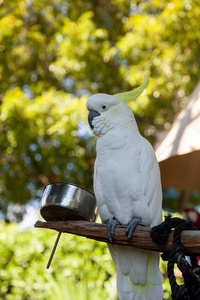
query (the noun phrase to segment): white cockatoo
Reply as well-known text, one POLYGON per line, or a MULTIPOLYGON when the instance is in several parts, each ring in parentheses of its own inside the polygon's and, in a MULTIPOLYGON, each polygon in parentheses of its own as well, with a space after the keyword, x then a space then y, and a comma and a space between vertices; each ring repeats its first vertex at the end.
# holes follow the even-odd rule
POLYGON ((87 102, 87 108, 89 112, 88 120, 94 134, 98 137, 96 146, 97 154, 95 163, 94 182, 94 190, 102 222, 108 224, 108 234, 110 242, 108 245, 116 270, 117 276, 117 291, 119 300, 155 300, 162 299, 163 294, 162 283, 163 279, 159 267, 159 253, 128 246, 122 246, 113 244, 113 239, 115 228, 118 224, 124 224, 128 226, 126 232, 129 242, 132 237, 133 232, 138 223, 139 224, 152 227, 162 222, 162 196, 159 167, 152 147, 148 141, 140 135, 133 113, 127 103, 137 98, 142 92, 149 82, 148 74, 146 74, 142 85, 138 88, 130 92, 116 94, 113 96, 106 94, 96 94, 90 97, 87 102))

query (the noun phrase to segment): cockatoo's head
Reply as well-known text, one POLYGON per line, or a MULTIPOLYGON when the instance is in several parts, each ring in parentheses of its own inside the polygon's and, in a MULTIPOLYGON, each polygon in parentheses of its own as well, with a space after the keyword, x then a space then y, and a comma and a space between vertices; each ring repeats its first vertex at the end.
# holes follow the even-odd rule
POLYGON ((125 114, 126 114, 124 110, 126 108, 122 106, 127 106, 127 109, 130 109, 127 104, 123 103, 119 98, 106 94, 95 94, 89 98, 86 105, 88 110, 89 110, 88 121, 90 126, 93 131, 94 134, 98 136, 103 135, 113 128, 116 127, 122 117, 122 120, 125 114))
POLYGON ((143 82, 141 86, 134 90, 129 92, 116 94, 112 96, 107 94, 96 94, 90 97, 87 102, 86 106, 89 111, 88 120, 89 124, 93 131, 95 135, 99 136, 106 134, 110 130, 114 128, 119 125, 122 126, 126 123, 128 119, 134 119, 133 114, 127 103, 135 99, 143 92, 144 88, 148 85, 149 79, 148 74, 146 74, 143 82))

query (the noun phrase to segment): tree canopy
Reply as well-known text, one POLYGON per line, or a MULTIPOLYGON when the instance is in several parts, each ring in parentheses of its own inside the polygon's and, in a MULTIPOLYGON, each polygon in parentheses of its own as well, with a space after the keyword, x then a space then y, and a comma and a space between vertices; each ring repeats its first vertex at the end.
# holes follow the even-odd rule
POLYGON ((185 103, 188 96, 198 81, 200 73, 200 59, 199 0, 146 1, 106 0, 91 1, 71 0, 67 1, 55 0, 8 0, 0 0, 0 7, 0 128, 1 202, 0 209, 6 211, 8 201, 25 203, 31 199, 40 199, 42 187, 49 181, 66 181, 76 183, 92 190, 92 177, 95 152, 95 141, 88 128, 85 104, 89 95, 100 92, 111 94, 129 90, 141 84, 145 70, 150 72, 150 83, 145 92, 131 106, 135 114, 141 133, 154 144, 158 132, 169 127, 175 115, 185 103))

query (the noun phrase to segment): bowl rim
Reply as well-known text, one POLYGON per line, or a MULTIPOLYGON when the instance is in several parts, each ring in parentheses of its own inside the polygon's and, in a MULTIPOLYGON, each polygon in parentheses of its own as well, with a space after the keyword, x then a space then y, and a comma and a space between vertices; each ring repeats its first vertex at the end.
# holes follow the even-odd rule
POLYGON ((95 197, 95 194, 87 189, 83 187, 73 183, 64 182, 60 181, 54 181, 56 182, 51 182, 47 183, 44 187, 44 191, 48 185, 61 184, 71 186, 73 186, 81 189, 84 190, 89 193, 93 196, 95 197))

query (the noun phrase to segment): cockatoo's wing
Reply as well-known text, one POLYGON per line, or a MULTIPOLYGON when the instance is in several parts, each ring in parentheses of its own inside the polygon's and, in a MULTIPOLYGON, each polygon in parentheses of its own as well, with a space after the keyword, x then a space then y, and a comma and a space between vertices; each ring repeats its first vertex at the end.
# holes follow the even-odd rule
POLYGON ((146 202, 150 209, 150 211, 152 222, 150 225, 152 227, 161 223, 162 221, 162 191, 160 181, 160 172, 155 153, 152 147, 148 141, 145 138, 141 137, 141 147, 140 164, 140 168, 142 180, 143 193, 145 197, 146 202))

